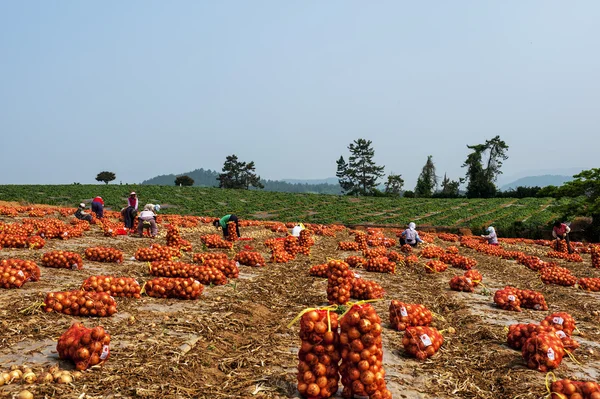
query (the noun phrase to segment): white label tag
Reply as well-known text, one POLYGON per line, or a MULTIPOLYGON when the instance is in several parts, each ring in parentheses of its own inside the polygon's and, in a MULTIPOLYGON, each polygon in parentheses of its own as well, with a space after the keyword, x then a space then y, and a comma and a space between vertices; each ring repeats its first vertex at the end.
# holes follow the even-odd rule
POLYGON ((466 278, 466 281, 470 284, 472 284, 472 282, 470 278, 466 278))
POLYGON ((548 359, 551 360, 555 360, 555 354, 552 348, 548 348, 547 355, 548 359))
POLYGON ((17 275, 20 277, 25 277, 24 273, 20 270, 17 272, 17 275))
POLYGON ((256 264, 255 267, 261 267, 261 265, 260 264, 256 264))
POLYGON ((405 307, 401 307, 400 310, 401 316, 405 317, 409 316, 408 315, 407 311, 405 307))
POLYGON ((515 301, 515 299, 516 299, 514 295, 508 295, 508 300, 511 301, 515 301))
POLYGON ((541 309, 541 305, 540 304, 536 304, 535 306, 534 304, 534 308, 535 310, 539 310, 541 309))
POLYGON ((73 264, 72 266, 71 264, 71 268, 72 270, 76 270, 78 269, 78 265, 77 264, 73 264))
POLYGON ((557 336, 562 339, 567 337, 567 335, 563 332, 565 331, 559 330, 555 332, 556 336, 557 336))
POLYGON ((102 349, 102 351, 100 355, 100 359, 103 360, 107 358, 109 354, 109 347, 108 345, 104 345, 102 349))
POLYGON ((426 334, 422 334, 420 337, 420 339, 424 345, 425 347, 433 345, 432 344, 430 337, 426 334))
POLYGON ((362 276, 360 274, 356 273, 354 273, 354 277, 358 279, 358 278, 362 278, 362 276))
POLYGON ((562 319, 564 318, 558 317, 554 317, 553 319, 553 323, 556 324, 563 325, 564 320, 562 319))
POLYGON ((240 263, 236 261, 236 266, 239 267, 240 265, 240 263))

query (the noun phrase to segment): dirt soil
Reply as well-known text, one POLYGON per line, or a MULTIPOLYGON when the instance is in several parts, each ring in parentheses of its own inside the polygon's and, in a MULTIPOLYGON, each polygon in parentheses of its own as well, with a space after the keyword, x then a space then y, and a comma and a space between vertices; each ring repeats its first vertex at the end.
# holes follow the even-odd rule
MULTIPOLYGON (((304 308, 326 305, 326 280, 308 276, 309 267, 332 258, 342 258, 359 253, 336 251, 337 242, 353 240, 346 230, 335 237, 317 237, 310 257, 299 255, 294 261, 284 264, 269 264, 261 269, 240 265, 240 277, 223 286, 206 287, 200 299, 193 301, 154 298, 128 299, 117 298, 119 312, 111 318, 86 318, 24 310, 42 301, 47 292, 77 289, 88 276, 103 274, 134 277, 141 283, 151 278, 147 263, 133 260, 134 251, 155 242, 165 245, 164 226, 156 240, 127 237, 106 238, 96 225, 81 238, 66 240, 48 240, 42 250, 0 249, 0 259, 17 258, 34 260, 40 265, 43 252, 62 248, 82 254, 86 247, 107 246, 121 249, 126 257, 122 265, 87 261, 80 271, 43 268, 40 282, 27 282, 21 289, 0 290, 0 370, 6 370, 13 364, 27 364, 37 371, 57 363, 64 369, 73 369, 73 364, 58 359, 56 343, 60 335, 76 320, 90 326, 102 325, 112 336, 110 358, 105 365, 88 370, 71 384, 34 384, 26 387, 38 398, 297 398, 296 373, 299 325, 286 326, 304 308)), ((540 398, 546 394, 544 374, 526 368, 520 353, 506 346, 506 326, 515 323, 538 322, 551 312, 566 311, 573 315, 582 334, 574 338, 582 344, 574 353, 577 362, 566 357, 555 373, 557 377, 597 380, 600 364, 599 296, 572 288, 542 285, 536 273, 512 261, 486 256, 461 247, 460 253, 477 259, 485 286, 474 293, 460 293, 449 290, 448 280, 464 271, 451 268, 441 274, 425 274, 423 265, 399 267, 394 275, 359 271, 363 278, 377 281, 386 291, 385 299, 373 304, 383 321, 384 363, 388 387, 396 398, 540 398), (434 326, 443 331, 445 341, 438 354, 424 362, 407 357, 401 345, 402 334, 388 327, 390 299, 423 304, 435 313, 434 326), (509 284, 519 288, 543 291, 550 308, 547 312, 528 310, 519 313, 500 310, 493 305, 493 291, 509 284)), ((235 243, 236 251, 249 244, 268 260, 269 252, 263 244, 265 239, 283 235, 258 227, 242 228, 242 236, 254 239, 235 243)), ((198 228, 181 228, 182 237, 192 242, 195 252, 201 252, 200 234, 215 233, 213 226, 204 225, 198 228)), ((600 271, 591 268, 590 255, 584 255, 584 264, 561 263, 580 277, 589 276, 600 277, 600 271)), ((10 398, 26 386, 11 384, 0 387, 0 397, 10 398)), ((505 248, 545 255, 546 247, 512 245, 505 248)), ((445 247, 452 245, 436 239, 436 244, 445 247)), ((180 260, 191 263, 191 253, 180 260)), ((15 221, 0 217, 5 222, 15 221)))

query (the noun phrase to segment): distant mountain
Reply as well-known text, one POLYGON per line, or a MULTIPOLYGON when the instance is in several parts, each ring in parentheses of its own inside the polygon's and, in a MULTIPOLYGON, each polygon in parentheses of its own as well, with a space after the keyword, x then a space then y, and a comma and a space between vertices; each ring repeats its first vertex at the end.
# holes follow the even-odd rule
POLYGON ((529 176, 521 178, 503 186, 499 189, 502 191, 506 191, 520 186, 525 187, 543 187, 551 185, 556 186, 560 186, 565 183, 574 179, 572 176, 558 175, 542 175, 540 176, 529 176))
MULTIPOLYGON (((289 181, 261 180, 264 186, 265 191, 302 193, 335 194, 341 194, 341 189, 336 178, 331 178, 335 180, 335 184, 322 183, 323 180, 296 180, 295 182, 289 181)), ((219 173, 211 170, 205 170, 201 168, 190 172, 182 173, 177 175, 171 174, 157 176, 144 181, 140 184, 147 185, 159 185, 174 186, 176 177, 182 175, 186 175, 194 180, 194 186, 212 187, 216 187, 220 184, 217 179, 219 173)))

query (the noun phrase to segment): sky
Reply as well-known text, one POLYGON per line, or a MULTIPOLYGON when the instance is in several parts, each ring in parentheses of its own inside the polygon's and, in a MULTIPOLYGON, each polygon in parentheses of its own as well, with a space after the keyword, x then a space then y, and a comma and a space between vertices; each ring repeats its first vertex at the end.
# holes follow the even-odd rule
POLYGON ((200 168, 220 170, 227 155, 236 154, 242 161, 255 161, 257 174, 267 179, 317 179, 335 176, 338 156, 348 157, 348 144, 361 137, 372 141, 376 161, 389 173, 402 174, 408 188, 412 188, 428 155, 432 155, 438 175, 446 174, 453 179, 464 176, 466 169, 461 167, 469 152, 466 144, 477 144, 498 135, 510 146, 503 168, 504 177, 524 176, 534 171, 597 167, 600 142, 600 2, 595 0, 570 2, 546 0, 470 1, 356 1, 350 0, 308 1, 115 1, 30 1, 0 1, 0 184, 28 184, 95 183, 96 173, 106 170, 116 173, 116 183, 137 183, 158 175, 185 172, 200 168))

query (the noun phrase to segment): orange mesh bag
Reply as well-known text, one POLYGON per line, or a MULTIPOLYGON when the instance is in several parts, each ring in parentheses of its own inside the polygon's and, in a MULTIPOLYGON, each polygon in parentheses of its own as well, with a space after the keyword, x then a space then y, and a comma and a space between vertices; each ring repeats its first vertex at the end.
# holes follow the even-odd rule
POLYGON ((85 370, 93 366, 100 365, 106 362, 110 355, 110 349, 109 347, 111 338, 101 325, 93 328, 86 328, 82 323, 74 323, 67 331, 62 334, 58 341, 57 347, 57 351, 61 359, 66 359, 74 361, 76 370, 85 370))

